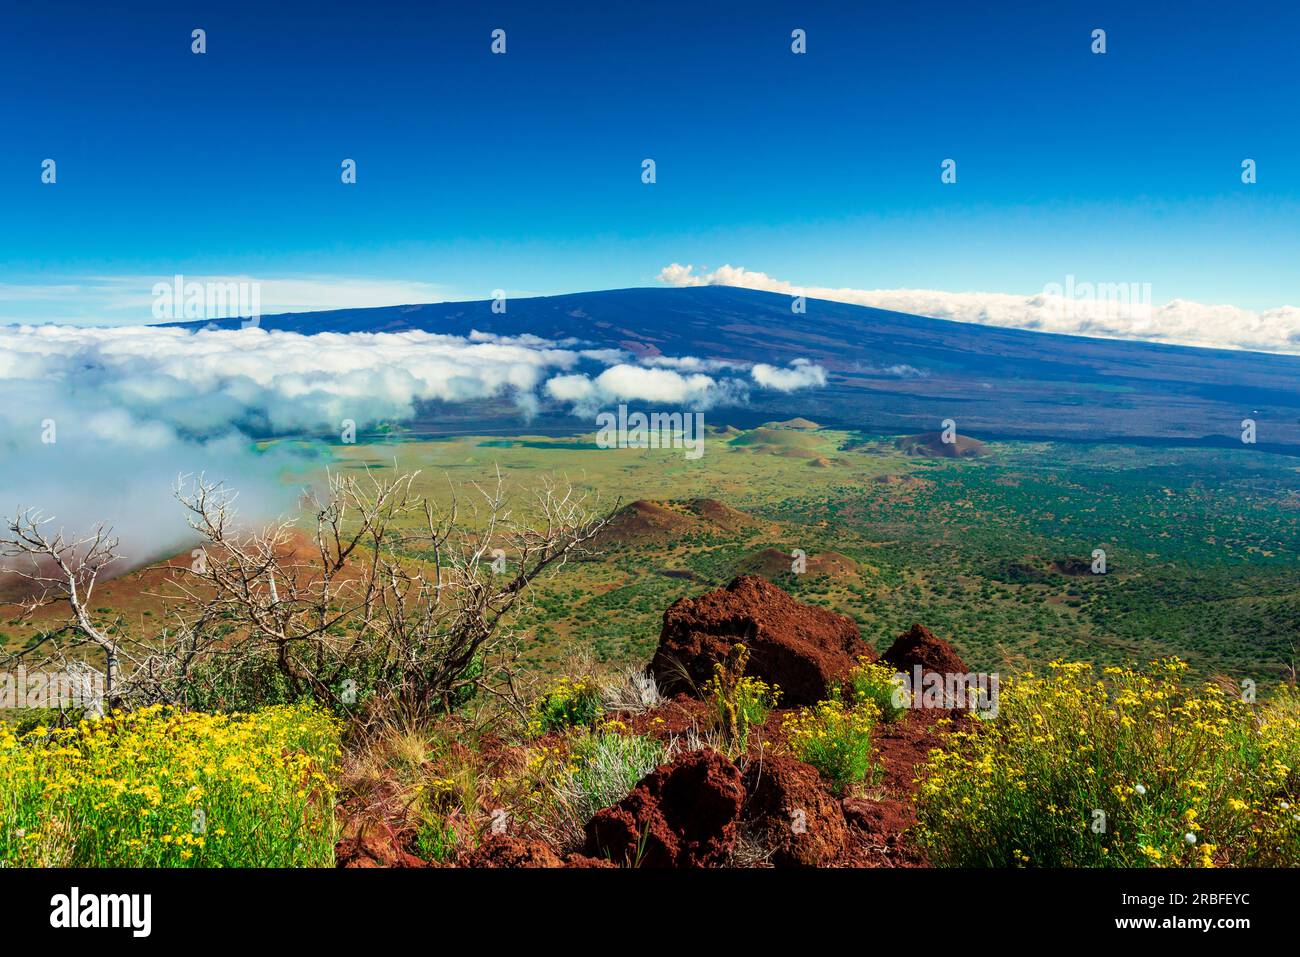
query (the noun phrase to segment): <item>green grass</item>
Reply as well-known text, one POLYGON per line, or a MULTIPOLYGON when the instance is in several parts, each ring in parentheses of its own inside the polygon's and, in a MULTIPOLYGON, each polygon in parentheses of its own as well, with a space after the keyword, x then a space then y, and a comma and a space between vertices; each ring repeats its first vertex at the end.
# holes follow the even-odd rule
POLYGON ((539 589, 536 607, 522 621, 533 637, 526 652, 528 665, 549 672, 576 648, 612 664, 642 664, 655 647, 664 609, 674 600, 725 584, 764 548, 842 553, 857 562, 862 574, 842 577, 780 575, 780 585, 804 600, 852 616, 879 651, 917 620, 953 642, 972 669, 995 671, 1062 658, 1118 665, 1178 653, 1201 675, 1228 673, 1270 687, 1286 675, 1300 630, 1300 570, 1290 556, 1300 553, 1300 475, 1294 459, 1246 450, 1001 442, 984 459, 940 460, 903 456, 889 441, 825 430, 792 434, 800 445, 830 461, 826 468, 810 469, 804 459, 775 454, 762 442, 711 441, 697 463, 669 450, 589 450, 541 438, 508 448, 482 449, 475 439, 348 448, 340 454, 377 461, 396 455, 402 467, 435 463, 422 481, 435 493, 444 466, 455 481, 479 476, 496 464, 521 484, 542 471, 565 475, 608 500, 716 498, 761 520, 741 533, 699 528, 671 541, 626 543, 591 561, 575 562, 539 589), (1071 562, 1087 567, 1099 546, 1107 552, 1109 575, 1068 573, 1071 562), (695 580, 664 574, 686 569, 695 580))
POLYGON ((666 749, 661 742, 648 736, 600 730, 581 737, 574 743, 571 755, 573 766, 564 789, 566 802, 575 821, 586 822, 600 809, 614 805, 629 793, 637 782, 666 759, 666 749))

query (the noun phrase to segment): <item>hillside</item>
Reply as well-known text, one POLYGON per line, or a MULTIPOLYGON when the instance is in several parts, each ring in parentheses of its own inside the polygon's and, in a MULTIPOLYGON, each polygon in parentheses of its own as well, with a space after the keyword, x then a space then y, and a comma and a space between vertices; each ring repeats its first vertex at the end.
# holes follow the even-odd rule
MULTIPOLYGON (((1260 422, 1258 447, 1300 451, 1300 357, 1203 349, 1150 343, 1074 337, 959 323, 827 301, 808 300, 806 314, 792 314, 788 296, 730 287, 710 287, 626 289, 511 300, 505 314, 492 313, 490 301, 457 302, 265 316, 261 327, 302 333, 419 330, 460 335, 476 331, 507 335, 530 334, 550 339, 574 338, 641 356, 691 356, 779 364, 807 356, 830 371, 826 388, 789 394, 756 392, 749 406, 724 418, 743 427, 797 416, 830 427, 851 427, 898 434, 936 428, 943 418, 953 417, 962 433, 980 436, 1049 437, 1056 440, 1110 439, 1201 441, 1240 445, 1240 422, 1248 415, 1260 422)), ((572 421, 552 412, 538 422, 556 427, 572 421)))
POLYGON ((909 454, 931 457, 960 458, 984 456, 988 454, 987 445, 964 435, 956 435, 951 443, 943 441, 943 432, 930 432, 917 435, 902 437, 896 441, 899 449, 909 454))
POLYGON ((698 498, 683 502, 674 501, 664 502, 637 500, 621 508, 598 538, 599 544, 666 543, 693 534, 729 534, 753 529, 760 524, 744 513, 714 499, 698 498))

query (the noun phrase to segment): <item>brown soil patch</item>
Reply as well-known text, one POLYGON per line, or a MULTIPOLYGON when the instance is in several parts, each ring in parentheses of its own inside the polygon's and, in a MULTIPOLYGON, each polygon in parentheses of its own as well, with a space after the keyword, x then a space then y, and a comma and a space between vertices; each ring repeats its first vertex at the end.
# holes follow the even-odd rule
MULTIPOLYGON (((853 558, 838 552, 831 551, 807 556, 805 575, 812 577, 825 577, 840 581, 855 581, 862 576, 861 566, 853 558)), ((759 575, 771 581, 784 576, 791 576, 793 559, 790 554, 775 548, 766 548, 743 558, 737 565, 737 573, 759 575)))
POLYGON ((761 525, 756 519, 715 499, 697 498, 685 501, 663 501, 637 500, 622 508, 597 538, 597 544, 611 544, 620 545, 636 542, 663 542, 693 534, 733 534, 761 525))

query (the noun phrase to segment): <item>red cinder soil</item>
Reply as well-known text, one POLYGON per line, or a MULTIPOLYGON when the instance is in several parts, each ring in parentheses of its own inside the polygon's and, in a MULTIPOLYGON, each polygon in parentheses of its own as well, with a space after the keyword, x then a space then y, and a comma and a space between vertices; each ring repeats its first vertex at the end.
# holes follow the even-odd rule
MULTIPOLYGON (((626 799, 597 813, 586 827, 587 841, 582 853, 561 856, 558 850, 533 835, 495 835, 458 861, 460 866, 492 868, 511 867, 705 867, 733 863, 740 826, 767 851, 770 864, 780 867, 863 867, 926 866, 926 858, 912 843, 908 830, 916 823, 912 803, 917 770, 932 748, 940 746, 952 723, 946 712, 911 711, 892 722, 877 724, 873 739, 880 774, 874 783, 842 802, 814 769, 789 755, 780 725, 788 711, 773 712, 763 729, 754 729, 742 771, 711 749, 682 753, 644 778, 626 799)), ((382 816, 389 804, 372 792, 370 807, 339 807, 346 824, 336 850, 339 867, 435 867, 414 855, 413 836, 399 815, 382 816)), ((693 728, 705 729, 703 702, 682 697, 645 714, 620 717, 631 730, 670 740, 693 728)), ((511 764, 502 748, 500 765, 511 764)))
POLYGON ((910 844, 908 831, 915 823, 914 809, 909 802, 891 798, 872 800, 857 798, 846 798, 843 802, 843 812, 850 830, 851 844, 848 861, 851 866, 870 867, 906 867, 925 866, 926 862, 923 854, 910 844))
POLYGON ((851 618, 799 602, 763 578, 748 575, 737 578, 726 587, 695 598, 681 598, 665 612, 660 641, 650 667, 661 687, 670 690, 699 688, 712 677, 715 663, 724 659, 733 644, 744 642, 750 651, 747 673, 781 688, 783 705, 807 705, 826 698, 835 682, 842 679, 861 656, 871 656, 870 646, 862 640, 857 624, 851 618))
POLYGON ((817 770, 789 756, 768 754, 750 758, 744 776, 747 797, 743 815, 760 843, 771 852, 771 863, 778 867, 818 867, 830 865, 844 856, 847 838, 845 817, 839 803, 828 791, 817 770))
POLYGON ((710 749, 684 753, 650 773, 619 803, 598 812, 586 825, 586 855, 629 865, 645 867, 708 867, 724 863, 735 845, 741 810, 745 795, 739 770, 723 756, 710 749))
POLYGON ((926 866, 925 857, 911 842, 908 830, 916 823, 912 798, 917 788, 916 775, 932 748, 940 747, 952 724, 946 711, 910 711, 894 721, 878 724, 872 737, 881 774, 875 785, 861 797, 848 797, 841 803, 850 831, 849 862, 855 866, 926 866))
POLYGON ((384 821, 375 819, 367 820, 354 817, 344 825, 344 837, 336 843, 336 867, 346 868, 407 867, 427 867, 429 864, 408 851, 405 846, 405 838, 384 821))
POLYGON ((565 867, 579 869, 617 869, 618 865, 605 858, 595 858, 579 853, 571 853, 564 858, 565 867))
POLYGON ((701 700, 680 693, 653 710, 637 714, 621 713, 615 716, 633 733, 649 735, 662 740, 667 740, 675 736, 680 736, 692 730, 703 730, 707 725, 707 705, 701 700))
POLYGON ((520 837, 503 834, 489 836, 464 862, 463 866, 481 868, 556 868, 564 866, 564 862, 548 844, 539 840, 527 840, 520 837))
MULTIPOLYGON (((684 753, 681 740, 692 731, 710 732, 708 703, 682 693, 648 712, 614 714, 630 732, 651 735, 678 748, 673 759, 646 775, 623 801, 597 812, 586 825, 583 852, 567 854, 531 833, 491 836, 457 862, 464 867, 662 867, 761 866, 764 861, 778 867, 912 867, 928 865, 909 832, 915 825, 914 797, 918 769, 957 723, 972 720, 965 712, 911 709, 894 721, 877 723, 872 738, 878 773, 874 780, 842 799, 814 768, 791 755, 782 726, 792 707, 773 711, 762 728, 751 729, 748 751, 736 764, 709 748, 684 753)), ((336 850, 339 867, 429 867, 414 854, 414 835, 401 812, 403 804, 391 781, 377 781, 339 806, 345 826, 336 850)), ((966 673, 966 665, 949 645, 918 624, 895 642, 885 659, 899 669, 966 673)), ((501 779, 520 769, 529 748, 482 734, 472 752, 453 755, 478 768, 488 781, 501 779)), ((764 595, 769 588, 789 600, 780 590, 764 582, 734 584, 728 591, 764 595)), ((725 631, 701 636, 700 647, 729 648, 725 631)), ((563 746, 561 731, 533 743, 563 746)), ((780 684, 782 680, 769 672, 763 679, 780 684)))

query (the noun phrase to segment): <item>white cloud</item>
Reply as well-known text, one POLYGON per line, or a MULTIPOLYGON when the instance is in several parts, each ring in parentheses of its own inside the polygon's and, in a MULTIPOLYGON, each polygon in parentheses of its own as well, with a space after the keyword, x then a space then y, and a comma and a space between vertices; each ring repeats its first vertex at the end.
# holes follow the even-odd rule
POLYGON ((663 405, 688 407, 695 412, 721 404, 742 404, 748 399, 744 381, 728 378, 717 378, 701 373, 683 374, 671 368, 650 368, 621 362, 592 377, 584 374, 558 376, 547 382, 545 389, 547 395, 556 400, 569 403, 577 414, 588 415, 609 404, 638 400, 663 405))
POLYGON ((826 370, 806 359, 793 359, 789 367, 784 369, 766 364, 756 364, 751 371, 753 379, 761 386, 787 393, 801 389, 825 386, 827 379, 826 370))
POLYGON ((1228 305, 1212 305, 1177 299, 1155 306, 1145 289, 1128 284, 1088 283, 1065 277, 1034 295, 906 289, 879 290, 801 286, 756 271, 725 265, 709 273, 697 273, 693 266, 674 263, 662 269, 659 280, 674 286, 726 285, 853 304, 968 323, 1092 337, 1154 341, 1206 347, 1300 354, 1300 307, 1285 305, 1259 312, 1228 305))
POLYGON ((141 327, 91 328, 44 326, 0 329, 0 354, 8 358, 0 372, 6 380, 41 380, 51 384, 51 396, 86 391, 117 410, 185 432, 208 434, 235 429, 253 434, 287 434, 305 431, 337 430, 340 419, 352 418, 360 425, 411 417, 417 402, 433 400, 456 402, 533 392, 550 373, 575 367, 582 359, 578 351, 511 339, 480 341, 421 332, 304 335, 258 329, 201 331, 141 327))
MULTIPOLYGON (((710 280, 706 277, 694 274, 694 266, 673 263, 662 269, 659 277, 661 281, 673 286, 682 287, 708 285, 710 280)), ((729 269, 732 267, 723 267, 729 269)))
MULTIPOLYGON (((593 397, 663 403, 708 405, 744 399, 743 364, 690 357, 656 357, 635 364, 622 352, 563 347, 536 337, 454 336, 419 331, 307 335, 259 328, 193 331, 179 328, 139 327, 90 328, 51 326, 0 327, 0 384, 43 383, 51 401, 83 395, 112 410, 121 429, 120 415, 164 425, 178 433, 210 434, 235 430, 255 435, 282 435, 336 429, 344 417, 364 426, 413 416, 417 403, 432 401, 464 402, 503 396, 517 398, 539 391, 561 402, 583 402, 593 397), (595 364, 606 366, 595 373, 578 368, 595 364)), ((786 369, 761 364, 750 370, 753 383, 782 391, 825 385, 825 370, 802 358, 786 369)))
POLYGON ((805 362, 784 370, 765 366, 747 378, 742 367, 690 357, 658 357, 655 365, 638 364, 621 351, 550 342, 533 336, 441 335, 421 331, 305 335, 259 328, 202 331, 144 326, 96 328, 48 325, 0 327, 0 513, 31 505, 53 511, 72 530, 103 519, 130 530, 129 554, 136 563, 171 553, 186 539, 181 512, 167 499, 177 473, 202 471, 241 487, 247 514, 273 513, 293 499, 280 473, 298 468, 292 447, 280 444, 270 454, 255 451, 253 438, 338 435, 347 419, 360 430, 413 418, 422 403, 509 399, 524 419, 536 412, 542 395, 583 416, 613 402, 636 402, 691 409, 745 402, 751 384, 783 391, 825 383, 825 372, 805 362), (57 441, 42 441, 51 424, 57 441))
POLYGON ((546 384, 545 389, 548 395, 560 402, 574 405, 586 403, 596 392, 596 388, 590 377, 584 374, 554 376, 546 384))
POLYGON ((748 364, 734 361, 715 359, 707 359, 691 356, 677 357, 660 355, 645 357, 639 360, 642 365, 656 367, 668 368, 689 372, 708 372, 741 371, 745 370, 748 364))

